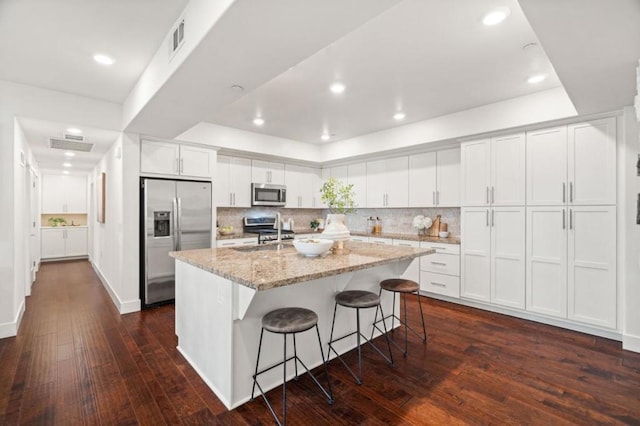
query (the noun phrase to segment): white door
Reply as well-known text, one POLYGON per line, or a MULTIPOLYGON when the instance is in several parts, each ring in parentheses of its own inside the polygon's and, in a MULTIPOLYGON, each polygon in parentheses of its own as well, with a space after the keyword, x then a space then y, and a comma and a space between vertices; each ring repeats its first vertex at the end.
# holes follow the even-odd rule
POLYGON ((569 319, 607 328, 616 328, 617 311, 616 307, 617 297, 616 272, 616 208, 612 206, 576 206, 569 209, 568 294, 569 319))
POLYGON ((526 309, 533 312, 559 317, 566 318, 567 310, 567 250, 568 212, 566 207, 527 207, 526 232, 527 247, 526 254, 527 261, 526 266, 526 309))
POLYGON ((521 309, 525 309, 525 235, 526 231, 525 222, 526 214, 525 207, 497 207, 492 209, 490 218, 491 226, 491 302, 500 305, 521 309))
POLYGON ((569 154, 568 170, 569 178, 569 202, 575 205, 614 205, 616 201, 616 121, 615 117, 592 121, 568 126, 569 154))
POLYGON ((495 138, 491 140, 491 177, 490 200, 493 206, 520 206, 525 204, 526 196, 526 188, 525 184, 526 170, 526 161, 525 136, 523 132, 518 134, 495 138))
POLYGON ((566 126, 549 129, 527 132, 526 139, 527 205, 561 205, 567 202, 568 189, 567 184, 567 130, 566 126))
POLYGON ((367 201, 366 162, 351 164, 347 166, 348 184, 353 184, 353 190, 355 194, 354 200, 357 207, 361 208, 367 206, 367 201))
POLYGON ((439 207, 460 207, 460 183, 461 151, 459 147, 454 149, 443 150, 437 152, 437 186, 436 201, 439 207))
POLYGON ((409 191, 409 207, 431 207, 435 206, 436 190, 436 179, 437 175, 436 170, 436 151, 427 153, 412 155, 409 158, 409 177, 408 181, 409 191))
POLYGON ((490 301, 490 237, 489 208, 473 207, 475 208, 461 208, 461 249, 462 253, 461 260, 461 297, 488 302, 490 301))
POLYGON ((232 195, 230 189, 230 171, 232 158, 227 156, 219 155, 217 157, 215 179, 213 183, 214 192, 213 196, 215 201, 215 205, 219 207, 228 207, 232 206, 232 195))
POLYGON ((88 254, 87 239, 87 228, 66 228, 65 231, 65 252, 67 256, 85 256, 88 254))
POLYGON ((461 206, 484 206, 489 204, 490 168, 490 138, 477 141, 463 143, 461 146, 461 206))
POLYGON ((180 145, 180 174, 183 175, 196 177, 211 178, 213 174, 213 165, 214 157, 212 150, 186 145, 180 145))
POLYGON ((385 206, 386 189, 386 178, 385 174, 386 170, 386 160, 379 160, 377 161, 371 161, 366 163, 366 186, 367 190, 366 197, 366 207, 372 208, 383 207, 385 206))
POLYGON ((408 157, 405 156, 386 160, 385 186, 386 190, 386 200, 385 207, 407 207, 408 203, 408 157))
POLYGON ((158 142, 152 142, 142 140, 141 145, 140 171, 144 173, 154 173, 172 175, 179 175, 179 164, 180 148, 179 144, 158 142))
POLYGON ((251 192, 251 159, 232 157, 229 175, 229 188, 232 193, 233 205, 235 207, 250 207, 252 195, 251 192))
POLYGON ((41 259, 63 257, 65 256, 65 248, 64 229, 50 229, 41 229, 41 259))

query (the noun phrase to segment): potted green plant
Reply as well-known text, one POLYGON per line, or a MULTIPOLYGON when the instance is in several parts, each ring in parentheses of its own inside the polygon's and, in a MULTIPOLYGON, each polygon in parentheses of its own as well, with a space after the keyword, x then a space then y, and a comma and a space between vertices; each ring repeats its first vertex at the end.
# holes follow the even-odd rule
POLYGON ((344 241, 349 239, 350 235, 349 231, 345 223, 345 215, 355 211, 356 205, 354 200, 355 194, 353 190, 353 184, 346 184, 331 176, 323 185, 320 191, 322 201, 327 205, 330 212, 327 216, 323 233, 323 236, 334 241, 344 241))
POLYGON ((66 219, 61 217, 50 217, 48 220, 49 225, 53 227, 56 227, 60 225, 66 225, 66 219))

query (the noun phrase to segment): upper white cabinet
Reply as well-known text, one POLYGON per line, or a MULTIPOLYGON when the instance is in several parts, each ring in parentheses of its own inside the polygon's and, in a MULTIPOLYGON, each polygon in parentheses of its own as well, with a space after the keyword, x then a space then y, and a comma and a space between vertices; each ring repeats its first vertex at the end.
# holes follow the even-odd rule
MULTIPOLYGON (((367 207, 367 184, 366 163, 361 163, 351 164, 347 166, 347 184, 353 184, 354 200, 356 207, 367 207)), ((342 173, 343 169, 338 169, 337 172, 342 173)), ((343 180, 337 174, 336 178, 343 180)), ((332 174, 334 169, 332 168, 332 174)))
POLYGON ((218 207, 251 207, 251 160, 245 158, 231 157, 220 155, 217 158, 216 178, 214 181, 214 192, 213 196, 218 207))
POLYGON ((42 178, 42 204, 41 211, 45 214, 75 213, 80 214, 86 214, 88 210, 87 207, 87 180, 86 176, 54 174, 43 173, 42 178))
POLYGON ((366 186, 367 190, 366 197, 366 207, 406 207, 408 204, 408 156, 383 160, 371 161, 366 163, 366 186))
POLYGON ((211 179, 214 172, 215 150, 177 143, 151 141, 141 140, 141 148, 140 169, 142 173, 150 173, 167 175, 197 177, 211 179))
POLYGON ((272 162, 259 160, 252 160, 251 177, 253 183, 264 183, 285 185, 285 176, 284 172, 285 168, 283 163, 272 162))
POLYGON ((484 206, 488 205, 503 206, 525 205, 525 168, 526 164, 525 137, 523 133, 464 143, 461 147, 462 165, 462 206, 484 206))
POLYGON ((527 203, 532 206, 553 205, 612 205, 616 203, 616 138, 615 129, 616 121, 613 117, 549 129, 527 132, 527 203))
POLYGON ((287 199, 286 208, 321 208, 320 195, 320 189, 319 182, 321 181, 320 170, 314 168, 287 164, 285 168, 285 183, 287 187, 287 199))
POLYGON ((461 152, 459 148, 414 155, 409 156, 409 207, 433 207, 437 206, 448 207, 460 206, 460 174, 461 152))

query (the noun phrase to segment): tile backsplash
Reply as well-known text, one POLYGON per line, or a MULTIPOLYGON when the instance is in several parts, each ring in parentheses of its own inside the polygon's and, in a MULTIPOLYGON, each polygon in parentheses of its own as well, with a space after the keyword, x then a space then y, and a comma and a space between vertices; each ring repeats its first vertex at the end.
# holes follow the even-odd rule
MULTIPOLYGON (((347 225, 353 232, 366 232, 367 220, 370 216, 379 217, 382 223, 382 232, 406 234, 412 234, 418 232, 412 225, 413 218, 417 215, 424 215, 434 219, 437 215, 441 215, 441 222, 447 223, 450 234, 454 236, 460 236, 460 208, 384 208, 376 209, 362 208, 351 214, 347 215, 347 225)), ((232 226, 237 229, 242 229, 243 223, 243 217, 264 216, 275 216, 276 211, 280 211, 283 219, 293 218, 295 224, 294 228, 299 232, 304 229, 310 228, 309 223, 316 218, 325 218, 329 210, 313 209, 295 209, 260 207, 248 208, 225 208, 219 207, 217 211, 217 219, 220 226, 232 226)))

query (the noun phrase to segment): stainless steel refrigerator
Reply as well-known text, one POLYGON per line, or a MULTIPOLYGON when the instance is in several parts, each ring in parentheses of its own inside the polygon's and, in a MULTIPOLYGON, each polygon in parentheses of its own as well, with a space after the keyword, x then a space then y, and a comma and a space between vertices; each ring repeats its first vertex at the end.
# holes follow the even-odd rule
POLYGON ((172 251, 211 247, 212 213, 212 191, 210 182, 188 181, 146 178, 141 178, 141 263, 140 267, 141 275, 140 293, 143 308, 172 301, 175 297, 175 272, 174 259, 167 254, 172 251))

